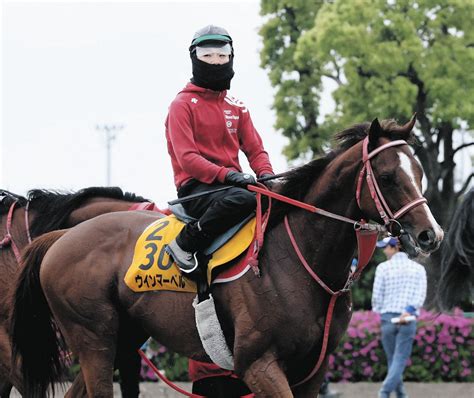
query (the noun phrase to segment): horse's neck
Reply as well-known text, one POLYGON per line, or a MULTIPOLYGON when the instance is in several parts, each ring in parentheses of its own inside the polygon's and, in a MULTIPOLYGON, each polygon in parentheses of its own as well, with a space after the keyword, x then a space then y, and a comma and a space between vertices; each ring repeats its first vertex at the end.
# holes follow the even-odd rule
POLYGON ((104 198, 93 198, 78 208, 72 211, 68 219, 68 227, 74 226, 84 221, 91 219, 100 215, 108 213, 122 211, 128 211, 133 204, 133 202, 118 199, 104 198))
MULTIPOLYGON (((356 245, 356 237, 352 224, 314 214, 304 210, 296 210, 288 214, 288 221, 296 241, 306 261, 319 276, 328 282, 329 286, 334 290, 342 288, 348 275, 348 267, 356 245)), ((357 164, 352 167, 343 166, 341 162, 334 161, 329 165, 324 173, 316 182, 304 201, 324 210, 353 219, 358 219, 360 215, 355 198, 355 181, 357 177, 357 164)), ((282 222, 279 228, 286 229, 282 222)), ((300 271, 302 266, 298 264, 300 271)))

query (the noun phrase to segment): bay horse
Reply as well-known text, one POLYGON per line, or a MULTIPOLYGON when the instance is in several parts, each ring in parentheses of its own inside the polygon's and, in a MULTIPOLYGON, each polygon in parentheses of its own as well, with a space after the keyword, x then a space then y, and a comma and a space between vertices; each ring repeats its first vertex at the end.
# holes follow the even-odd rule
MULTIPOLYGON (((8 334, 7 321, 10 308, 7 301, 8 291, 12 285, 12 281, 19 270, 20 251, 33 239, 47 232, 58 229, 70 228, 84 221, 105 213, 128 210, 132 205, 150 201, 133 193, 123 192, 119 187, 89 187, 73 193, 69 193, 40 189, 29 190, 26 198, 5 190, 0 190, 0 231, 4 231, 0 237, 0 289, 3 293, 0 297, 0 398, 9 397, 13 383, 18 390, 22 390, 20 378, 17 374, 11 372, 11 348, 8 334)), ((139 356, 134 352, 122 357, 118 362, 122 378, 121 388, 123 396, 132 397, 138 397, 138 380, 141 363, 139 356)))
MULTIPOLYGON (((447 235, 440 250, 441 258, 441 277, 437 294, 439 307, 443 310, 451 310, 455 306, 471 301, 474 293, 474 188, 471 188, 465 195, 455 212, 447 231, 447 235)), ((467 305, 472 305, 472 302, 467 305)))
MULTIPOLYGON (((263 246, 258 257, 260 273, 248 272, 230 283, 213 285, 211 290, 216 304, 216 310, 227 344, 233 355, 235 372, 258 397, 313 397, 317 395, 327 366, 328 356, 335 348, 346 330, 351 316, 350 266, 356 243, 354 229, 361 226, 354 219, 374 220, 393 230, 396 225, 410 235, 406 243, 425 255, 437 249, 443 235, 421 193, 422 168, 407 144, 415 121, 415 116, 402 127, 392 120, 356 125, 338 134, 338 146, 333 152, 292 171, 280 186, 279 193, 315 206, 351 220, 347 223, 277 202, 270 218, 263 246)), ((53 317, 68 346, 79 358, 89 397, 113 397, 112 371, 121 329, 120 316, 126 314, 135 329, 128 343, 136 350, 149 335, 173 351, 199 361, 211 361, 204 350, 197 331, 192 303, 195 294, 169 291, 135 293, 122 281, 133 256, 135 243, 142 232, 157 216, 132 212, 122 212, 99 216, 68 231, 57 231, 45 235, 33 243, 25 252, 23 269, 17 281, 12 324, 14 352, 20 358, 27 397, 43 397, 49 385, 60 376, 62 365, 58 353, 61 342, 52 321, 53 317), (35 330, 41 346, 33 345, 26 330, 35 330)))

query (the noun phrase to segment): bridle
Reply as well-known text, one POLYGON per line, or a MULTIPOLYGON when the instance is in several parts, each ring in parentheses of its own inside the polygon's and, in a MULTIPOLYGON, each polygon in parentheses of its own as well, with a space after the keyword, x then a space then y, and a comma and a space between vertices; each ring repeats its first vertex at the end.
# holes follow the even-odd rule
MULTIPOLYGON (((11 227, 15 208, 18 203, 18 198, 12 195, 5 191, 3 191, 0 197, 0 203, 4 197, 9 197, 14 200, 10 206, 7 216, 6 227, 6 233, 3 238, 0 242, 0 250, 11 246, 13 252, 19 265, 21 258, 20 250, 15 242, 11 233, 11 227)), ((27 201, 25 208, 25 212, 24 219, 28 243, 32 241, 29 228, 29 201, 27 201)))
POLYGON ((378 154, 388 148, 395 146, 408 145, 405 140, 398 140, 387 143, 375 149, 369 153, 368 150, 369 137, 368 136, 363 140, 362 156, 363 166, 360 172, 356 192, 356 202, 361 209, 360 196, 365 173, 367 183, 371 196, 388 232, 393 236, 399 237, 403 232, 401 225, 398 220, 401 216, 405 214, 413 208, 418 206, 427 202, 426 198, 422 197, 415 199, 404 206, 396 212, 392 212, 383 195, 375 178, 370 160, 378 154), (396 225, 397 230, 393 229, 396 225))

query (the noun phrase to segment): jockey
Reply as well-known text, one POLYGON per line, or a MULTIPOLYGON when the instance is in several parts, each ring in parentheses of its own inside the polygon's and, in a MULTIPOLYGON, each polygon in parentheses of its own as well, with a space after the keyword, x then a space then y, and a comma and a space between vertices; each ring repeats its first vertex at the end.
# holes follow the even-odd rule
POLYGON ((252 169, 259 178, 273 175, 273 170, 267 153, 264 149, 261 138, 253 125, 250 115, 244 104, 227 93, 231 80, 234 75, 233 64, 234 53, 232 39, 226 30, 217 26, 209 25, 196 32, 189 48, 193 75, 192 79, 171 103, 165 125, 168 151, 171 160, 178 197, 182 197, 230 185, 229 189, 203 196, 183 204, 187 213, 197 219, 197 222, 187 224, 177 237, 167 247, 167 251, 173 258, 183 273, 190 273, 198 266, 196 253, 202 251, 218 236, 250 215, 256 208, 256 195, 246 189, 247 185, 256 183, 255 177, 249 174, 243 173, 238 157, 239 149, 244 152, 252 169))

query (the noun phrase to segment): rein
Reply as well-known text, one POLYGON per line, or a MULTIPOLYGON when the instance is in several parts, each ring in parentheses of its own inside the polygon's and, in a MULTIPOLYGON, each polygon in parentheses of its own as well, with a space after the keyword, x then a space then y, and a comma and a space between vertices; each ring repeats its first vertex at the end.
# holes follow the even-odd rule
MULTIPOLYGON (((21 258, 20 251, 13 238, 11 232, 11 227, 13 216, 14 211, 18 201, 15 200, 11 205, 8 212, 6 226, 6 233, 4 237, 0 242, 0 249, 7 248, 5 247, 11 246, 12 250, 19 265, 20 264, 21 258)), ((28 241, 28 243, 31 243, 31 237, 29 229, 29 201, 25 208, 25 224, 28 241)))
POLYGON ((355 230, 367 230, 381 232, 386 232, 387 230, 384 226, 377 224, 369 224, 362 220, 358 221, 318 208, 314 206, 298 200, 290 198, 268 190, 252 185, 248 185, 247 189, 258 194, 263 194, 269 197, 289 204, 320 215, 331 218, 348 223, 352 224, 355 230))

